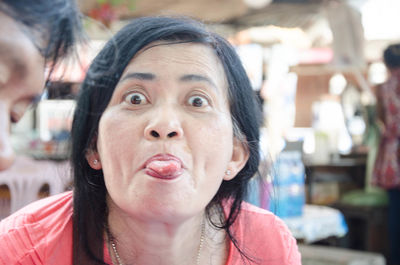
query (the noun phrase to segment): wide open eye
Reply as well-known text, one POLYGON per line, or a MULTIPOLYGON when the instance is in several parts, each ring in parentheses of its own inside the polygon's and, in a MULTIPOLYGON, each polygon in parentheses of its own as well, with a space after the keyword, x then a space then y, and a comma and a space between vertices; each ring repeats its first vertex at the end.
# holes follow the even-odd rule
POLYGON ((143 105, 148 103, 147 99, 142 93, 136 92, 131 92, 126 94, 124 99, 128 104, 137 105, 143 105))
POLYGON ((188 100, 189 105, 190 105, 194 107, 204 107, 209 105, 209 101, 205 97, 198 95, 194 95, 196 96, 191 96, 188 100))

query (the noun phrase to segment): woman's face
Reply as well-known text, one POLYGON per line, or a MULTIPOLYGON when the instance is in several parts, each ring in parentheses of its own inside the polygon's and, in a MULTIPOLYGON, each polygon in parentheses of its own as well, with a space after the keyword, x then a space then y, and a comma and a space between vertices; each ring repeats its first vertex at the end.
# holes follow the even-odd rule
POLYGON ((108 192, 111 212, 116 209, 134 217, 147 220, 178 221, 195 215, 201 212, 215 195, 223 180, 230 180, 239 172, 247 160, 247 153, 240 142, 233 137, 232 124, 227 95, 227 83, 223 68, 211 48, 201 44, 162 44, 141 51, 129 63, 116 87, 108 106, 100 119, 97 143, 97 151, 87 156, 90 165, 96 169, 102 168, 108 192), (93 163, 93 159, 99 159, 99 163, 93 163))

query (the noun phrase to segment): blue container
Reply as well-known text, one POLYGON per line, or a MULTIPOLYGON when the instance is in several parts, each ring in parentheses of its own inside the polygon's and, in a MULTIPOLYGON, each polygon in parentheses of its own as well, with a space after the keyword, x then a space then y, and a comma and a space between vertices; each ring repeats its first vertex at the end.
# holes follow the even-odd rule
POLYGON ((305 204, 304 182, 305 176, 304 166, 301 159, 301 153, 297 151, 286 151, 281 153, 275 165, 276 171, 273 181, 273 190, 270 202, 270 210, 280 217, 284 218, 301 216, 303 212, 303 208, 305 204))

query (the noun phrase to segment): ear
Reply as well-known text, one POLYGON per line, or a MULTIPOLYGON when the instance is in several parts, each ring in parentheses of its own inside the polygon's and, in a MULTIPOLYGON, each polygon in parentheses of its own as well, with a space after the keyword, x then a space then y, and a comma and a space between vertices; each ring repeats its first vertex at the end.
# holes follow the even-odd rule
POLYGON ((86 155, 86 159, 91 168, 95 170, 100 170, 102 167, 100 158, 97 152, 95 151, 89 150, 86 155))
POLYGON ((249 153, 248 148, 245 144, 235 137, 234 136, 233 143, 233 149, 231 161, 228 164, 227 172, 231 172, 229 174, 225 174, 223 179, 227 181, 232 180, 240 171, 245 165, 247 162, 249 157, 249 153))

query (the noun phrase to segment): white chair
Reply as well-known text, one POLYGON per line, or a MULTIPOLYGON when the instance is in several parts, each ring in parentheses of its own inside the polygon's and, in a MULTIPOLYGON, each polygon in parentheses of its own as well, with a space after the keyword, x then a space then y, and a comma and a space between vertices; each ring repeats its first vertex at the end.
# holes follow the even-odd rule
POLYGON ((10 169, 0 172, 0 185, 7 185, 10 191, 11 202, 10 203, 10 213, 13 213, 24 206, 38 199, 39 199, 39 192, 42 186, 48 183, 50 194, 52 195, 60 193, 64 191, 67 183, 70 179, 70 168, 68 162, 56 162, 45 160, 35 160, 31 158, 20 155, 10 169))

